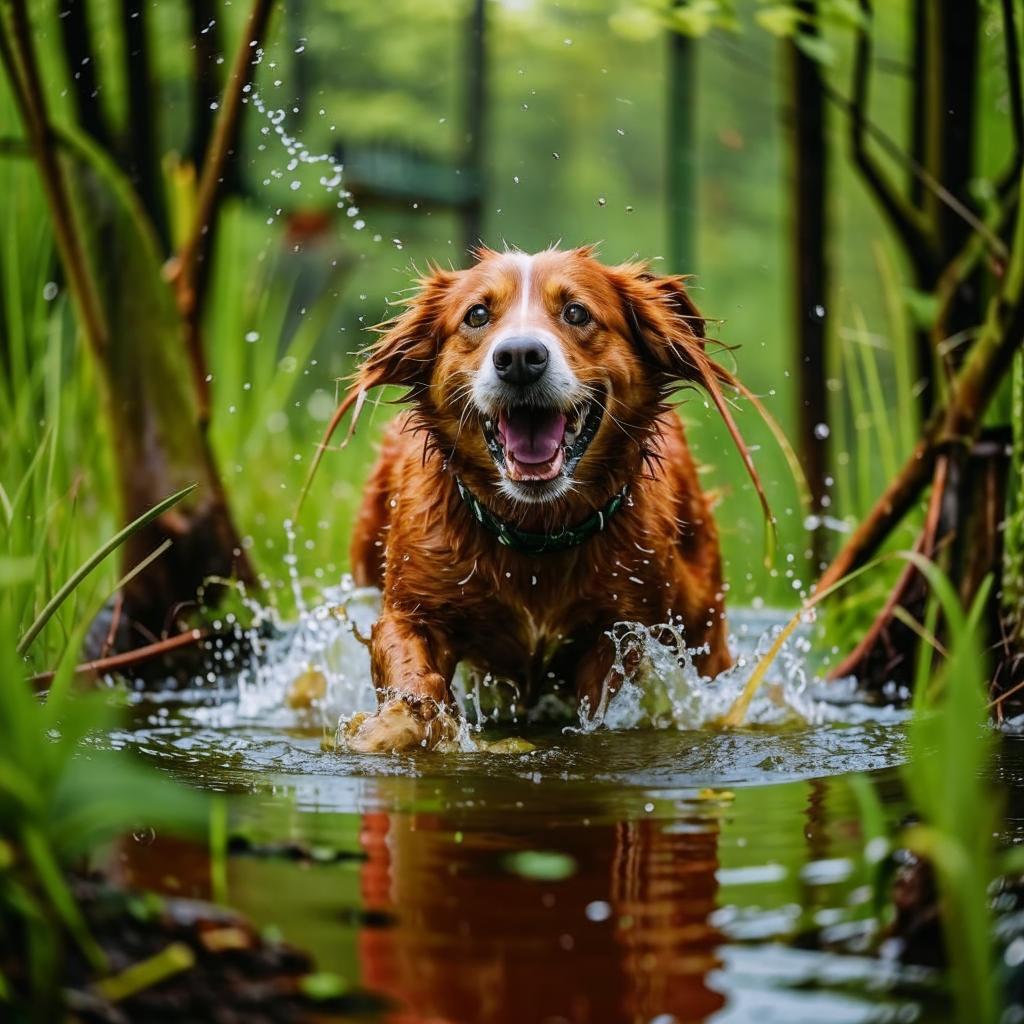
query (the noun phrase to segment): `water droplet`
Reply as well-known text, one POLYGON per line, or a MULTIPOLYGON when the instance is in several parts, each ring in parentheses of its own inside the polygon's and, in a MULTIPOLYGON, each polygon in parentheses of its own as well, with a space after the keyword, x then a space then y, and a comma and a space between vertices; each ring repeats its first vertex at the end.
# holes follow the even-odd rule
POLYGON ((56 298, 58 291, 58 285, 54 282, 50 281, 45 284, 42 291, 43 298, 47 301, 51 301, 56 298))
POLYGON ((820 440, 827 439, 830 435, 830 429, 828 425, 824 423, 818 423, 814 428, 814 437, 820 440))

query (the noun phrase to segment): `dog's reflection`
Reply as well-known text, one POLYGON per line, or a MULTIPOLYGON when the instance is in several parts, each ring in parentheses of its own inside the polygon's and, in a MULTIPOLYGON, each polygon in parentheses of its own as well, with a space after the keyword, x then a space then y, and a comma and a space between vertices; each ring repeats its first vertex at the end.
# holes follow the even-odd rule
POLYGON ((481 829, 458 831, 458 824, 435 815, 365 814, 362 842, 368 858, 361 877, 365 909, 386 911, 394 926, 361 931, 359 948, 364 985, 393 999, 398 1008, 391 1022, 430 1024, 602 1024, 701 1021, 723 1005, 725 999, 707 985, 719 937, 708 922, 716 898, 717 832, 711 822, 664 822, 653 819, 584 826, 538 825, 511 832, 481 829), (534 862, 542 875, 553 864, 573 872, 564 878, 544 880, 521 868, 534 862), (522 851, 558 851, 561 859, 522 857, 522 851))

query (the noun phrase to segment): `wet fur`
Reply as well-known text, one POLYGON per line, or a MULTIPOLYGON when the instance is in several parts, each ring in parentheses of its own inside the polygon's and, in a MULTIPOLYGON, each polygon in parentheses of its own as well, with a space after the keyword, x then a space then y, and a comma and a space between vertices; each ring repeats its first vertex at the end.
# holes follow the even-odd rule
POLYGON ((653 625, 681 618, 688 646, 703 649, 696 664, 711 677, 729 665, 717 531, 678 417, 665 403, 673 388, 702 379, 703 323, 679 278, 653 276, 643 264, 604 268, 588 250, 551 251, 535 256, 540 317, 550 310, 550 321, 579 380, 607 390, 606 414, 596 437, 580 463, 570 492, 546 503, 524 504, 504 493, 466 390, 486 346, 460 323, 469 304, 485 300, 499 320, 515 299, 516 280, 507 255, 485 251, 474 268, 460 272, 434 271, 371 352, 356 382, 360 392, 387 383, 408 386, 411 407, 391 424, 366 490, 352 540, 351 559, 356 582, 381 588, 384 608, 371 636, 372 676, 382 702, 391 709, 398 700, 409 708, 396 729, 393 714, 364 720, 351 742, 356 749, 383 750, 412 746, 429 734, 424 724, 448 701, 451 677, 459 661, 518 683, 524 693, 535 694, 553 659, 593 714, 617 683, 608 631, 619 620, 653 625), (455 471, 494 512, 532 531, 579 523, 628 482, 631 499, 602 532, 566 551, 535 556, 505 548, 473 519, 454 486, 455 471), (586 303, 595 320, 585 332, 558 322, 557 311, 570 298, 586 303))

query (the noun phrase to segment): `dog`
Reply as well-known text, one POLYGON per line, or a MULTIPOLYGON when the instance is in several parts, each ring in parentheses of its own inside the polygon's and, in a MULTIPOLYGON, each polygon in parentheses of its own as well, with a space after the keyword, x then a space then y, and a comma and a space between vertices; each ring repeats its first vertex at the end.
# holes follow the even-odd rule
POLYGON ((739 383, 705 352, 705 325, 680 276, 657 275, 643 262, 607 267, 587 247, 529 253, 481 249, 468 270, 431 269, 401 313, 383 326, 327 434, 355 403, 353 425, 368 390, 385 385, 403 386, 407 408, 392 421, 364 493, 351 544, 351 567, 356 584, 380 588, 383 608, 368 640, 379 709, 352 726, 348 747, 359 752, 399 751, 436 744, 458 663, 516 683, 529 701, 552 672, 573 686, 583 715, 600 715, 623 679, 609 632, 617 622, 678 625, 702 675, 712 678, 730 665, 719 540, 708 497, 702 490, 680 418, 667 399, 681 386, 701 384, 726 420, 763 500, 763 491, 720 389, 739 383))

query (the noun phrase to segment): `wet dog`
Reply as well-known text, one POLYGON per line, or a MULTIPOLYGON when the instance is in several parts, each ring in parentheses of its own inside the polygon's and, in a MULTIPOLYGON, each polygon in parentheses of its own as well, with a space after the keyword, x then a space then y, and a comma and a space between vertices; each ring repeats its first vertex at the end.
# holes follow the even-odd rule
POLYGON ((572 684, 585 715, 599 715, 622 679, 608 632, 619 621, 678 624, 701 672, 712 677, 729 665, 718 534, 677 414, 666 402, 671 392, 686 384, 702 384, 723 415, 756 479, 718 386, 737 382, 704 352, 704 323, 680 277, 654 275, 644 263, 605 267, 586 249, 537 253, 481 251, 474 266, 462 271, 433 270, 366 357, 349 400, 335 417, 378 385, 405 385, 409 407, 392 422, 366 490, 352 540, 351 563, 356 583, 380 587, 384 603, 370 640, 373 679, 381 705, 349 738, 356 751, 386 751, 433 745, 438 712, 450 702, 450 682, 460 661, 515 683, 529 698, 552 673, 572 684))

